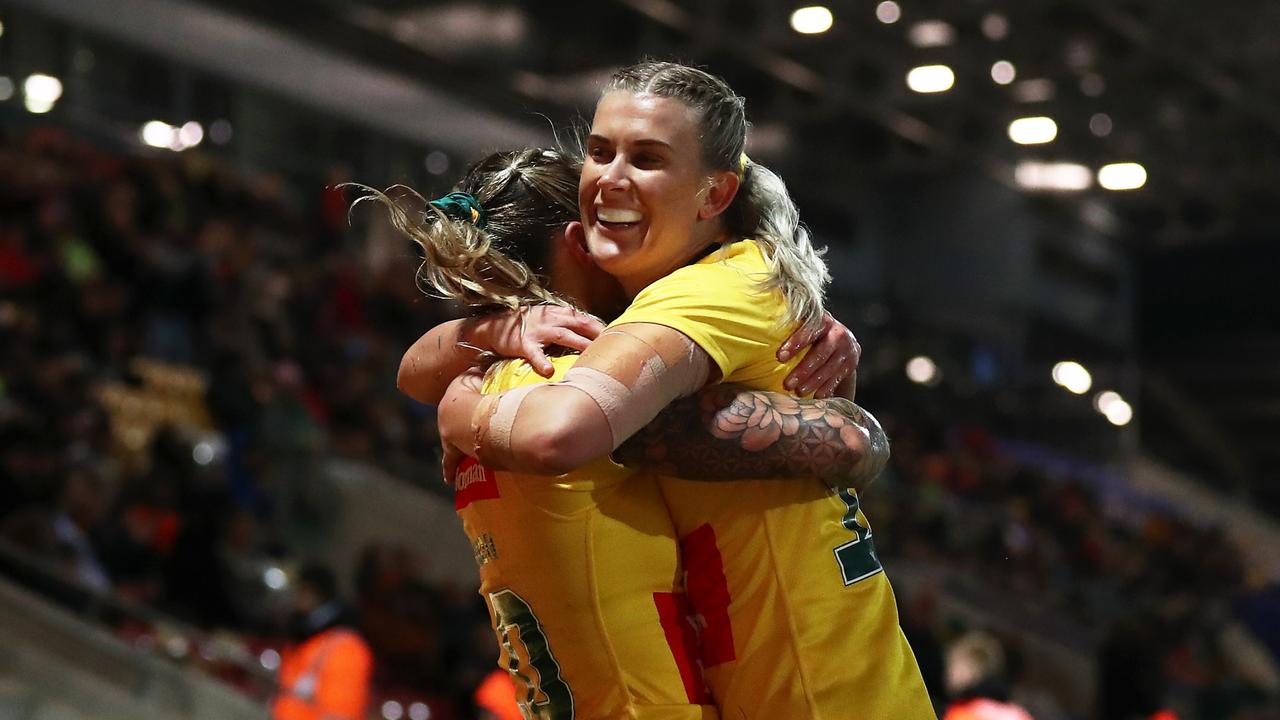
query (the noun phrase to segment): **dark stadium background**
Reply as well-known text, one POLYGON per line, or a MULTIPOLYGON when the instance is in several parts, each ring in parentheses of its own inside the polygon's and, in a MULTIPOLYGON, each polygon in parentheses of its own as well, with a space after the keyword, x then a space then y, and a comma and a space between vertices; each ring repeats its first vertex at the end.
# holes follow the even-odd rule
POLYGON ((370 213, 349 213, 340 182, 402 183, 436 195, 486 150, 570 140, 611 69, 646 56, 696 62, 724 76, 748 101, 752 157, 785 177, 834 271, 829 306, 862 342, 859 401, 881 417, 894 443, 894 462, 865 500, 908 632, 941 709, 945 648, 971 630, 989 631, 1004 647, 1014 696, 1037 717, 1280 718, 1280 523, 1280 4, 1258 0, 1200 3, 1147 0, 924 0, 833 2, 829 31, 802 35, 788 20, 800 3, 753 0, 534 2, 155 0, 0 0, 0 640, 0 718, 264 717, 281 640, 278 622, 299 566, 320 559, 336 572, 376 656, 374 715, 388 720, 475 717, 469 695, 493 664, 492 642, 469 551, 440 480, 434 412, 395 392, 399 356, 422 331, 456 312, 415 289, 416 253, 370 213), (1045 144, 1013 143, 1009 124, 1020 117, 1052 117, 1057 135, 1045 144), (1138 189, 1106 190, 1096 171, 1111 163, 1140 163, 1146 180, 1138 189), (913 92, 909 70, 946 64, 955 82, 944 92, 913 92))

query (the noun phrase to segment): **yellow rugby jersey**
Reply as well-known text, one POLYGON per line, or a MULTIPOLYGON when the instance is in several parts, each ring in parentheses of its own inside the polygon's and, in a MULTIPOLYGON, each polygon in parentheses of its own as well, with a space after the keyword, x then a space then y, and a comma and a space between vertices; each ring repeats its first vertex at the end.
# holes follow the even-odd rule
MULTIPOLYGON (((698 666, 697 640, 680 582, 681 570, 673 524, 654 479, 635 475, 605 458, 570 474, 554 477, 495 472, 469 460, 460 469, 455 487, 455 504, 479 564, 481 587, 499 643, 499 665, 512 673, 524 717, 541 720, 633 718, 639 720, 717 720, 698 666)), ((482 390, 487 395, 544 380, 521 361, 497 365, 486 377, 482 390)), ((553 358, 557 381, 577 358, 570 356, 553 358)))
MULTIPOLYGON (((723 717, 771 720, 778 718, 905 720, 935 717, 913 654, 900 629, 893 593, 874 549, 872 532, 853 490, 835 492, 819 479, 795 480, 689 481, 663 477, 659 481, 680 538, 688 596, 700 623, 705 677, 723 717)), ((781 294, 762 292, 758 286, 768 269, 755 241, 739 241, 646 287, 612 326, 642 322, 668 326, 692 338, 719 368, 724 381, 784 393, 783 381, 800 358, 779 364, 775 353, 793 328, 782 326, 785 310, 781 294)))

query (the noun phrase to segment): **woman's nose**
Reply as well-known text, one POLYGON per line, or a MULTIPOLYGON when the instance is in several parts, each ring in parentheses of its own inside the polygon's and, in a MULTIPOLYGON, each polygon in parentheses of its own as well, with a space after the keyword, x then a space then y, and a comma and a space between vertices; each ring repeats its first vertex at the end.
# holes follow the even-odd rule
POLYGON ((619 190, 626 189, 630 183, 629 173, 627 171, 627 165, 622 161, 621 156, 617 154, 608 165, 604 167, 600 175, 599 184, 601 190, 619 190))

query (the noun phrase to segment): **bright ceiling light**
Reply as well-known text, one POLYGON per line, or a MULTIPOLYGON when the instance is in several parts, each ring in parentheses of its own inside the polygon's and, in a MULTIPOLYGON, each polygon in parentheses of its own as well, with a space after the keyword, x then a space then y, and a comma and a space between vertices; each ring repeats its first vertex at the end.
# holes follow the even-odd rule
POLYGON ((1107 409, 1103 413, 1109 422, 1117 426, 1123 426, 1128 424, 1133 418, 1133 410, 1131 405, 1126 401, 1122 399, 1117 399, 1108 405, 1107 409))
POLYGON ((892 24, 898 21, 901 17, 901 8, 898 3, 891 0, 886 0, 877 5, 876 10, 876 16, 879 21, 885 24, 892 24))
POLYGON ((800 7, 791 14, 791 27, 797 32, 803 34, 820 34, 825 32, 833 26, 833 14, 827 7, 821 6, 800 7))
POLYGON ((62 95, 63 89, 61 81, 55 77, 40 73, 36 73, 27 77, 23 85, 25 105, 28 111, 39 114, 50 111, 62 95))
POLYGON ((1048 117, 1040 116, 1019 118, 1012 121, 1008 128, 1008 135, 1013 142, 1024 145, 1041 144, 1051 142, 1056 138, 1058 129, 1055 121, 1048 117))
POLYGON ((1075 163, 1061 162, 1049 163, 1033 161, 1022 161, 1015 167, 1015 181, 1021 188, 1029 190, 1064 191, 1082 191, 1087 189, 1093 184, 1093 174, 1088 167, 1075 163))
POLYGON ((1006 60, 1001 60, 994 63, 991 68, 991 76, 994 82, 1001 85, 1007 85, 1013 82, 1016 77, 1016 68, 1012 63, 1006 60))
POLYGON ((1052 370, 1053 381, 1074 394, 1082 394, 1088 391, 1092 385, 1092 379, 1090 373, 1080 363, 1073 361, 1062 361, 1055 364, 1052 370))
POLYGON ((1002 15, 995 13, 989 13, 983 17, 981 24, 981 28, 984 35, 991 40, 1001 40, 1008 34, 1009 26, 1007 19, 1002 15))
POLYGON ((1116 191, 1139 189, 1145 185, 1147 178, 1147 172, 1141 164, 1135 163, 1117 163, 1106 165, 1099 169, 1097 176, 1099 184, 1106 189, 1116 191))
POLYGON ((24 83, 24 93, 27 98, 43 103, 53 104, 61 97, 63 89, 61 81, 55 77, 40 73, 36 73, 27 77, 24 83))
POLYGON ((1105 390, 1095 394, 1093 402, 1095 409, 1099 412, 1105 414, 1110 406, 1115 402, 1123 399, 1118 392, 1110 390, 1105 390))
POLYGON ((918 93, 935 93, 944 92, 954 87, 955 75, 951 68, 945 65, 928 65, 914 68, 909 72, 906 79, 909 88, 918 93))
POLYGON ((912 45, 922 48, 947 46, 953 42, 955 37, 955 30, 950 24, 940 20, 926 20, 913 24, 908 32, 908 38, 912 45))
POLYGON ((178 138, 184 149, 197 146, 201 143, 204 137, 204 130, 200 123, 193 121, 189 121, 182 126, 178 131, 178 138))
POLYGON ((905 366, 905 372, 910 380, 918 384, 932 385, 937 383, 940 379, 938 369, 935 362, 927 356, 917 356, 910 359, 905 366))
POLYGON ((6 101, 12 98, 15 90, 12 80, 6 76, 0 76, 0 101, 6 101))
POLYGON ((148 146, 159 148, 168 148, 174 143, 177 129, 160 120, 153 120, 144 124, 140 131, 140 139, 148 146))

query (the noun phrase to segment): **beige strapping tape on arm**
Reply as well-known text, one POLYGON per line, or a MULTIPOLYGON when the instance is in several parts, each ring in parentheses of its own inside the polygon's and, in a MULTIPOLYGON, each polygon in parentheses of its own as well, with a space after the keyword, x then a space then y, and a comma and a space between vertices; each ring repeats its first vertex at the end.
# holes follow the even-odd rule
POLYGON ((562 384, 579 389, 593 399, 605 415, 610 427, 612 444, 614 449, 657 416, 670 401, 696 392, 705 383, 708 373, 706 362, 696 354, 696 345, 686 338, 680 336, 689 347, 680 347, 669 364, 649 342, 623 329, 615 328, 606 332, 626 336, 636 344, 636 352, 648 354, 640 363, 633 380, 628 384, 599 369, 575 367, 568 371, 562 384))
POLYGON ((632 345, 632 349, 619 348, 620 356, 613 358, 616 371, 631 375, 629 384, 603 369, 572 367, 560 382, 519 387, 505 392, 494 401, 483 401, 477 408, 473 424, 476 454, 483 462, 482 446, 490 449, 490 456, 500 463, 511 452, 513 428, 520 408, 528 394, 538 388, 556 386, 572 387, 589 396, 603 412, 609 425, 612 450, 651 421, 671 400, 693 394, 705 384, 709 371, 706 358, 699 356, 696 344, 681 334, 682 344, 669 350, 670 362, 647 340, 621 328, 613 328, 605 333, 626 337, 632 345))
POLYGON ((490 395, 481 400, 474 413, 472 426, 474 442, 475 456, 483 462, 487 457, 499 465, 505 464, 504 459, 510 454, 512 447, 512 432, 519 409, 528 394, 543 385, 535 384, 515 388, 504 392, 499 395, 490 395))

